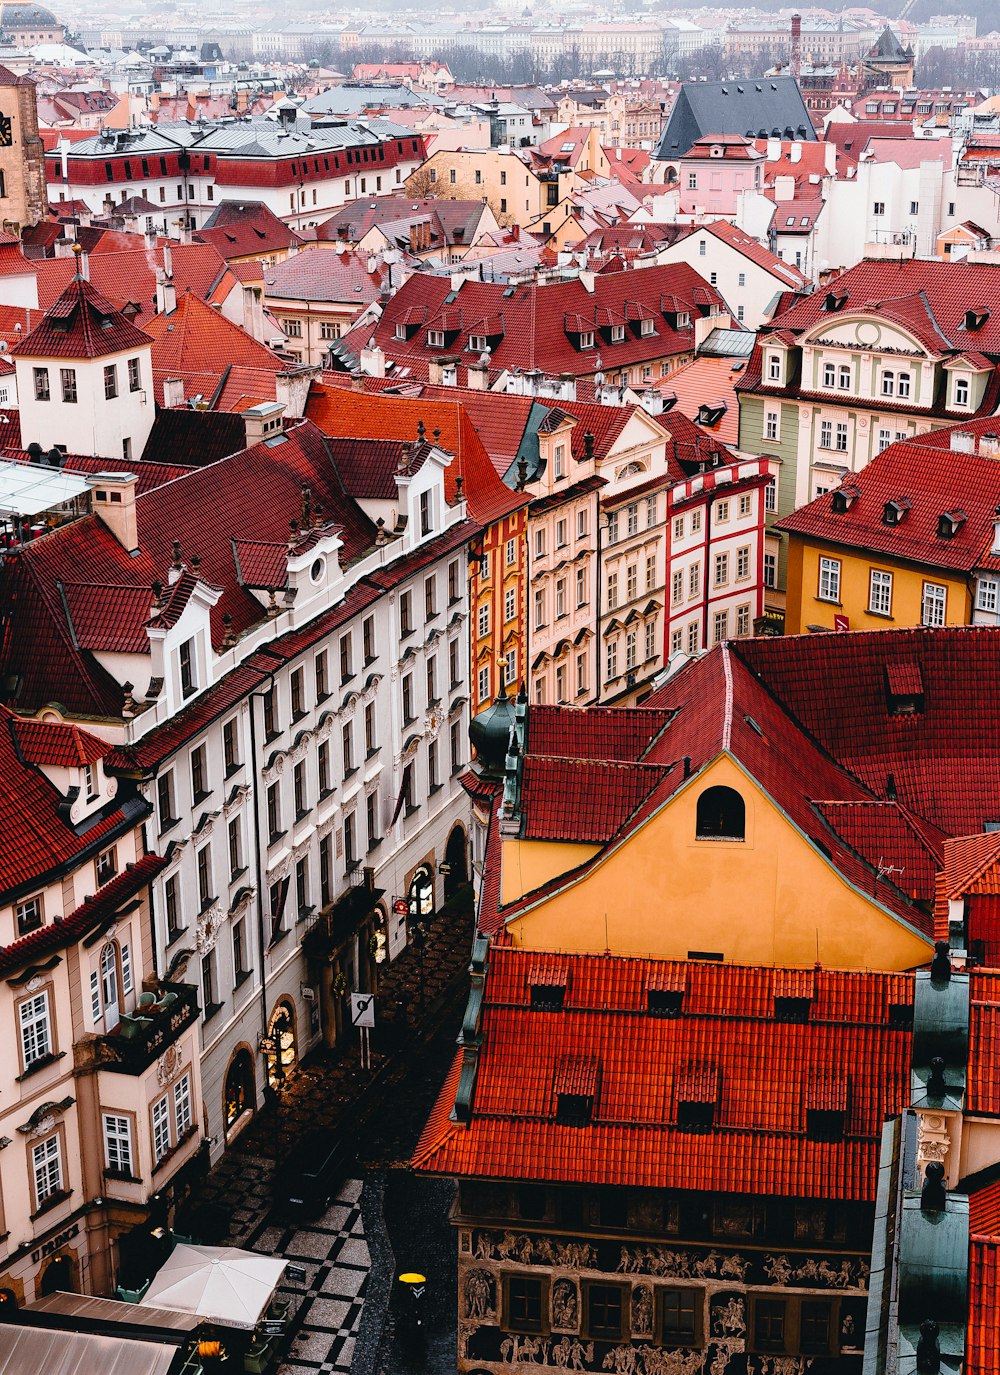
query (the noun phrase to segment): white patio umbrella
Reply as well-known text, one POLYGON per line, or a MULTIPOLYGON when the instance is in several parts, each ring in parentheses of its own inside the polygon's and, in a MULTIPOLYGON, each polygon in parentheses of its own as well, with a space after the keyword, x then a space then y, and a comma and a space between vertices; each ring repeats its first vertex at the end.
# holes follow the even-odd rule
POLYGON ((222 1325, 252 1329, 264 1313, 286 1267, 286 1261, 230 1247, 215 1247, 179 1243, 156 1275, 142 1301, 143 1305, 193 1314, 222 1325))

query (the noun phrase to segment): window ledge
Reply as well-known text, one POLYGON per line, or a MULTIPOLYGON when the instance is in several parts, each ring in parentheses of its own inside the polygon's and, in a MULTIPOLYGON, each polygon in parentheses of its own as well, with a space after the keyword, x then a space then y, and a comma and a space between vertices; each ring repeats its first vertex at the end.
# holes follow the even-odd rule
POLYGON ((198 914, 199 917, 209 910, 218 900, 217 896, 212 896, 203 900, 202 905, 198 914))
POLYGON ((358 768, 355 766, 345 769, 343 776, 345 782, 352 777, 358 772, 358 768))
POLYGON ((863 614, 887 621, 894 621, 894 617, 890 613, 886 613, 874 610, 870 608, 866 608, 863 614))
POLYGON ((199 805, 206 800, 212 795, 210 790, 203 790, 193 794, 192 799, 194 805, 199 805))
POLYGON ((370 760, 380 754, 381 750, 381 746, 374 746, 366 752, 366 761, 370 760))
POLYGON ((107 1168, 103 1171, 103 1175, 106 1180, 134 1184, 140 1184, 143 1182, 141 1177, 135 1176, 129 1171, 107 1168))
POLYGON ((31 1214, 29 1220, 33 1221, 56 1208, 72 1196, 72 1190, 63 1189, 48 1196, 35 1212, 31 1214))
POLYGON ((185 926, 168 931, 166 948, 168 949, 189 929, 185 926))
POLYGON ((270 834, 268 840, 268 846, 272 847, 278 843, 287 833, 287 831, 283 829, 281 830, 270 834))
POLYGON ((428 790, 428 795, 433 796, 443 788, 443 784, 439 782, 432 785, 428 790))
POLYGON ((823 604, 834 606, 840 608, 843 606, 843 602, 829 598, 828 598, 817 595, 814 600, 823 604))
POLYGON ((300 922, 305 921, 315 910, 315 906, 310 904, 298 909, 297 914, 297 921, 300 922))
POLYGON ((66 1052, 57 1052, 40 1057, 32 1062, 20 1075, 16 1076, 15 1082, 20 1082, 36 1074, 65 1057, 66 1052))
POLYGON ((264 742, 267 745, 280 738, 282 733, 281 730, 275 730, 266 734, 265 733, 264 742))
POLYGON ((376 851, 381 846, 383 838, 381 837, 373 837, 369 843, 366 853, 370 855, 376 851))
POLYGON ((292 713, 291 718, 292 724, 296 724, 307 716, 308 712, 304 710, 300 710, 292 713))
POLYGON ((164 819, 161 825, 158 833, 161 837, 166 834, 179 823, 179 818, 175 817, 164 819))
POLYGON ((230 884, 234 884, 244 875, 248 872, 248 865, 243 865, 243 866, 233 871, 230 876, 230 884))
POLYGON ((203 1022, 207 1024, 211 1019, 215 1017, 222 1008, 223 1004, 219 1001, 206 1006, 203 1013, 203 1022))
POLYGON ((341 675, 340 686, 343 687, 354 680, 357 675, 353 671, 341 675))
POLYGON ((229 779, 241 770, 244 766, 243 761, 238 761, 229 766, 226 770, 224 776, 227 781, 229 779))
POLYGON ((310 816, 312 809, 308 807, 296 811, 294 821, 297 824, 310 816))
POLYGON ((238 990, 251 976, 252 971, 246 969, 238 972, 236 975, 234 983, 234 992, 238 990))

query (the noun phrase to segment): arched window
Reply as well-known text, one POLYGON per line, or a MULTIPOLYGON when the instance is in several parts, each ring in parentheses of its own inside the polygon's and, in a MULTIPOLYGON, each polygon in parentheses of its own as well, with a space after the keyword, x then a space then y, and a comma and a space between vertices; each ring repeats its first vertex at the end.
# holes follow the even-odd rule
POLYGON ((250 1052, 245 1048, 240 1048, 233 1058, 228 1069, 225 1084, 225 1111, 227 1131, 231 1129, 244 1113, 255 1111, 255 1101, 254 1068, 250 1052))
POLYGON ((745 805, 742 796, 734 789, 724 786, 715 786, 707 789, 699 796, 697 804, 696 837, 702 839, 720 839, 741 841, 745 839, 745 805))

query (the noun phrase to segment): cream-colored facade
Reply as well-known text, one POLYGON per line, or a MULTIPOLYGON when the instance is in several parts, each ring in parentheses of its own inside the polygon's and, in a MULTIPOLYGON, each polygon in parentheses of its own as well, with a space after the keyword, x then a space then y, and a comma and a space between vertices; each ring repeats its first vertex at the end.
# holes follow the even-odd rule
MULTIPOLYGON (((107 831, 107 845, 81 843, 81 858, 71 870, 40 876, 39 886, 0 895, 0 937, 5 947, 0 1012, 8 1052, 0 1066, 0 1286, 27 1303, 57 1288, 105 1296, 114 1292, 118 1271, 117 1237, 148 1218, 156 1194, 157 1221, 168 1222, 177 1187, 201 1150, 202 1122, 196 991, 186 984, 165 984, 154 977, 149 902, 150 860, 143 861, 143 825, 124 823, 107 831), (69 940, 59 940, 58 923, 73 928, 69 940)), ((113 812, 117 783, 94 764, 84 785, 82 769, 43 769, 65 794, 71 817, 113 812)))
POLYGON ((546 174, 537 173, 513 151, 501 147, 479 150, 437 150, 405 183, 407 193, 417 195, 433 195, 448 199, 484 198, 502 227, 517 224, 524 228, 556 206, 571 191, 583 183, 575 171, 546 174))

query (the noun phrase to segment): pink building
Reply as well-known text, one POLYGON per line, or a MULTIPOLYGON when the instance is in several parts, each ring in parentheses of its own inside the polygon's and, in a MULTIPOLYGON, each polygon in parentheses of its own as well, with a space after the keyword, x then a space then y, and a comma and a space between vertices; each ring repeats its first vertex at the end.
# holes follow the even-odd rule
POLYGON ((736 214, 740 194, 750 189, 758 190, 762 187, 764 157, 751 140, 740 135, 727 134, 701 138, 678 161, 679 193, 679 214, 684 215, 717 215, 732 216, 736 214))

